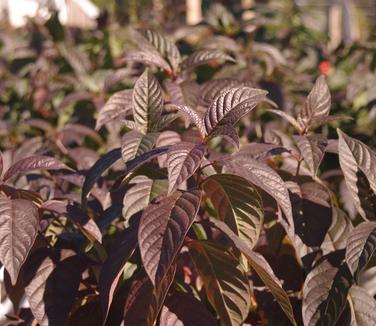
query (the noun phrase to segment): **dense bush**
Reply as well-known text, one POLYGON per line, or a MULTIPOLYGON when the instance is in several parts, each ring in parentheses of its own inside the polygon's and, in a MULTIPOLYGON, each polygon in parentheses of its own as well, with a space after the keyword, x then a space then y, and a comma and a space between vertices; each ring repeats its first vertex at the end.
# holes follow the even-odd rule
POLYGON ((272 325, 376 325, 375 279, 376 217, 376 152, 364 143, 375 146, 375 84, 376 53, 371 43, 342 46, 332 53, 325 53, 321 35, 307 28, 294 7, 289 13, 292 20, 286 21, 284 14, 272 15, 263 6, 251 21, 241 23, 221 5, 209 9, 207 23, 192 27, 177 27, 174 32, 165 33, 152 29, 132 29, 103 24, 97 31, 85 32, 63 28, 54 15, 45 25, 30 23, 26 34, 1 33, 0 90, 1 127, 0 142, 0 260, 5 268, 5 292, 13 304, 14 312, 7 315, 7 324, 28 325, 35 321, 42 325, 217 325, 265 324, 272 325), (24 308, 24 296, 31 308, 24 308))

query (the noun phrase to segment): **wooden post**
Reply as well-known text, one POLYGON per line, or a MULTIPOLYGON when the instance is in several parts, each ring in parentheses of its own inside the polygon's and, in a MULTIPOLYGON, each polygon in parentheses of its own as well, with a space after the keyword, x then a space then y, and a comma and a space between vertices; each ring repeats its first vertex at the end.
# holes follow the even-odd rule
POLYGON ((186 0, 186 23, 189 25, 195 25, 201 22, 202 18, 202 9, 201 5, 202 5, 201 0, 186 0))

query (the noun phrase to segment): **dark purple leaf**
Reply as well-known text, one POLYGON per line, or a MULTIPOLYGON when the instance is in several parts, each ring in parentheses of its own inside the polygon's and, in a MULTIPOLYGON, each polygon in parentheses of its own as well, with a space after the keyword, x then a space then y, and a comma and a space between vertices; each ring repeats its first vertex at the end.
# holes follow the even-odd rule
POLYGON ((253 86, 251 82, 243 82, 243 81, 231 78, 223 78, 211 80, 205 83, 201 87, 200 92, 201 96, 200 100, 200 104, 206 107, 208 107, 214 100, 216 98, 222 93, 232 88, 243 86, 251 87, 253 86))
POLYGON ((206 150, 206 146, 199 144, 187 143, 183 142, 172 146, 169 150, 167 154, 167 167, 168 171, 169 187, 168 192, 171 193, 176 189, 185 181, 194 174, 194 172, 198 169, 205 154, 206 150))
POLYGON ((1 151, 0 152, 0 178, 2 177, 3 169, 4 168, 3 155, 1 151))
POLYGON ((376 215, 376 152, 360 141, 350 137, 338 129, 339 139, 338 147, 339 149, 339 157, 340 165, 344 175, 347 187, 353 198, 356 207, 361 216, 366 219, 375 219, 376 215))
POLYGON ((141 132, 145 134, 153 129, 152 127, 160 118, 163 108, 163 103, 162 90, 158 81, 150 71, 147 68, 137 81, 134 87, 132 95, 132 103, 133 117, 137 127, 141 132))
POLYGON ((104 125, 109 122, 116 119, 123 118, 129 113, 131 112, 132 106, 132 90, 126 89, 127 90, 120 91, 112 95, 101 109, 98 116, 95 129, 98 130, 104 125))
MULTIPOLYGON (((156 147, 160 147, 172 145, 179 143, 182 140, 180 134, 174 131, 166 130, 168 131, 163 131, 160 135, 156 143, 156 147)), ((163 154, 158 157, 158 162, 160 167, 162 168, 167 167, 167 154, 163 154)))
POLYGON ((238 87, 227 90, 217 97, 210 106, 205 115, 204 120, 204 125, 207 137, 209 138, 218 126, 229 125, 233 126, 239 119, 251 111, 261 101, 265 100, 267 92, 263 90, 246 87, 238 87))
POLYGON ((181 66, 183 70, 192 70, 201 65, 203 65, 211 62, 220 61, 226 61, 235 62, 234 58, 220 51, 216 50, 206 49, 202 49, 204 50, 199 50, 190 55, 190 56, 183 61, 181 66))
POLYGON ((121 148, 116 148, 106 154, 97 161, 90 169, 87 173, 84 183, 82 187, 81 201, 84 208, 86 206, 87 200, 92 188, 96 182, 107 169, 109 168, 117 161, 121 158, 121 148))
POLYGON ((140 132, 134 130, 125 134, 122 139, 122 144, 121 148, 123 161, 127 162, 141 155, 150 151, 154 146, 156 142, 159 135, 158 133, 149 133, 145 135, 140 132))
POLYGON ((99 158, 99 156, 97 152, 89 148, 85 147, 75 147, 77 148, 68 149, 68 155, 76 162, 78 171, 79 170, 87 170, 91 168, 99 158))
POLYGON ((103 319, 105 323, 113 298, 117 284, 124 269, 126 263, 132 255, 137 245, 137 237, 138 221, 133 224, 122 232, 118 237, 112 248, 107 259, 104 263, 101 272, 99 280, 99 291, 101 300, 101 304, 104 318, 103 319))
POLYGON ((201 302, 191 294, 181 292, 177 292, 167 298, 163 307, 161 311, 160 318, 160 326, 175 326, 182 325, 186 326, 203 325, 212 326, 216 325, 216 322, 209 312, 201 302))
POLYGON ((161 281, 171 266, 183 243, 184 239, 194 220, 200 206, 201 199, 201 195, 200 191, 195 190, 183 192, 177 191, 171 195, 162 199, 157 203, 149 205, 143 212, 138 233, 138 239, 143 265, 153 284, 158 287, 161 281))
POLYGON ((363 270, 367 267, 367 265, 375 253, 376 249, 376 223, 372 222, 364 222, 359 224, 347 238, 346 251, 346 255, 345 259, 348 266, 352 274, 356 276, 363 270))
POLYGON ((250 182, 263 190, 273 197, 281 208, 286 217, 289 224, 290 232, 290 236, 293 235, 294 225, 293 220, 292 209, 290 200, 288 190, 284 182, 278 174, 272 168, 265 164, 255 160, 250 157, 245 157, 240 154, 235 154, 232 159, 225 162, 227 172, 240 175, 250 182))
POLYGON ((52 157, 35 155, 35 156, 28 157, 20 160, 13 164, 5 173, 3 179, 5 181, 13 177, 18 174, 28 172, 35 170, 57 170, 64 169, 74 171, 74 170, 64 164, 57 159, 52 157))
POLYGON ((206 294, 209 302, 215 309, 220 318, 223 325, 241 325, 248 315, 250 306, 250 299, 251 292, 248 279, 238 260, 227 250, 221 246, 217 246, 207 241, 196 241, 189 243, 189 249, 198 273, 202 279, 206 294))
POLYGON ((67 252, 68 257, 63 257, 59 260, 54 257, 46 256, 41 261, 40 257, 34 257, 41 263, 30 264, 27 269, 30 280, 25 288, 25 292, 34 316, 41 326, 56 325, 64 326, 67 321, 77 293, 81 277, 82 263, 81 258, 73 253, 67 252))
POLYGON ((173 104, 171 106, 176 108, 178 111, 183 113, 189 118, 190 122, 194 123, 194 124, 198 129, 203 139, 205 135, 205 131, 202 118, 190 107, 185 105, 177 105, 173 104))
POLYGON ((241 153, 246 155, 250 155, 255 159, 261 161, 265 161, 271 156, 280 155, 284 153, 289 153, 290 151, 286 148, 285 147, 273 144, 265 143, 250 143, 242 146, 238 153, 241 153))
POLYGON ((8 272, 11 278, 12 284, 16 284, 17 278, 21 267, 25 261, 33 245, 36 238, 39 226, 39 215, 37 206, 30 201, 23 199, 16 199, 12 200, 1 194, 0 199, 0 260, 8 272))
POLYGON ((300 133, 301 133, 303 129, 302 128, 296 119, 287 113, 281 110, 271 109, 268 110, 268 111, 281 117, 287 121, 300 133))
POLYGON ((168 184, 168 180, 164 179, 157 179, 153 180, 143 176, 138 176, 131 180, 130 184, 135 184, 125 193, 123 200, 123 212, 122 210, 123 217, 126 222, 130 219, 130 217, 136 213, 141 211, 147 207, 152 200, 162 193, 167 192, 168 184))
POLYGON ((376 325, 376 303, 375 299, 371 296, 365 288, 358 286, 353 285, 350 289, 349 294, 349 301, 351 301, 351 305, 352 309, 353 317, 357 324, 356 325, 376 325))
POLYGON ((89 218, 85 212, 81 210, 78 206, 70 205, 65 202, 57 200, 50 200, 42 204, 41 208, 45 210, 59 214, 59 215, 67 217, 73 221, 81 230, 88 239, 94 242, 95 240, 101 243, 102 241, 102 235, 97 225, 93 219, 89 218))
POLYGON ((297 146, 302 156, 307 164, 312 175, 314 177, 316 176, 317 172, 325 153, 325 149, 328 143, 327 139, 321 135, 314 135, 310 136, 294 136, 297 146))
POLYGON ((166 296, 175 276, 176 266, 172 266, 166 273, 165 276, 157 288, 153 286, 148 276, 143 270, 138 277, 133 281, 125 304, 124 313, 124 325, 132 325, 153 326, 155 323, 166 296))
POLYGON ((67 134, 74 133, 78 134, 80 136, 85 136, 90 138, 95 141, 99 144, 102 144, 102 140, 100 136, 97 132, 86 126, 81 124, 77 124, 71 123, 65 125, 61 132, 62 134, 67 133, 67 134))
POLYGON ((145 37, 157 50, 166 60, 171 66, 173 71, 178 71, 181 61, 182 60, 179 51, 176 46, 169 38, 154 30, 148 29, 143 32, 145 37))
POLYGON ((316 81, 314 86, 308 96, 305 105, 301 110, 298 115, 297 120, 302 129, 306 130, 310 128, 312 123, 314 123, 318 120, 327 117, 329 114, 331 103, 331 99, 330 92, 325 80, 325 76, 321 75, 316 81))
POLYGON ((146 48, 148 49, 140 50, 134 50, 127 52, 125 59, 126 61, 133 62, 137 62, 158 67, 164 70, 164 71, 171 72, 171 69, 169 65, 163 57, 154 49, 146 48))
POLYGON ((296 325, 293 310, 289 299, 286 293, 283 289, 280 281, 275 275, 273 271, 267 261, 259 254, 251 250, 244 241, 239 238, 225 223, 219 220, 215 219, 211 219, 212 224, 224 233, 231 240, 238 250, 240 250, 246 257, 250 265, 264 283, 270 290, 277 301, 293 325, 296 325))
POLYGON ((63 99, 56 108, 57 111, 60 112, 66 107, 69 105, 76 103, 80 101, 88 101, 92 99, 92 94, 91 96, 90 92, 84 91, 78 91, 69 94, 63 98, 63 99))
POLYGON ((220 219, 228 225, 236 235, 246 242, 249 248, 253 248, 258 240, 263 225, 264 215, 261 199, 255 188, 245 179, 236 175, 224 174, 217 174, 209 177, 204 180, 201 185, 206 194, 210 199, 220 219))

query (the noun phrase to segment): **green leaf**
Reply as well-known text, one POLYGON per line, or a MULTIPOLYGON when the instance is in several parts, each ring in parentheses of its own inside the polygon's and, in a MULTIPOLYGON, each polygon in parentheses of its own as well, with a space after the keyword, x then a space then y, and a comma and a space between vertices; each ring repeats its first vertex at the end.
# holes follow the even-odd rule
POLYGON ((203 281, 208 299, 217 312, 223 325, 241 325, 247 316, 250 308, 250 296, 251 294, 248 280, 237 259, 232 254, 220 247, 205 241, 194 241, 189 244, 189 248, 193 258, 196 268, 203 281))
POLYGON ((263 225, 264 217, 263 209, 261 199, 255 188, 245 179, 235 175, 223 174, 209 176, 201 185, 203 189, 211 201, 218 214, 219 218, 227 224, 236 235, 246 242, 250 249, 254 247, 259 237, 263 225))

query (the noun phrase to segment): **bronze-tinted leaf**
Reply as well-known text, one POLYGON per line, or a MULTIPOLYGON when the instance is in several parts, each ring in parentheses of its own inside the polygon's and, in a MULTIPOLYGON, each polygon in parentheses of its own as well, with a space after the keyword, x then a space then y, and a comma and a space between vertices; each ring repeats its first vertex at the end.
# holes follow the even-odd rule
POLYGON ((242 157, 242 154, 237 155, 235 154, 231 159, 225 162, 227 172, 239 175, 246 179, 250 182, 263 190, 273 197, 281 208, 287 219, 291 230, 291 234, 293 234, 294 225, 293 220, 292 209, 290 200, 288 190, 284 182, 278 174, 272 168, 265 164, 248 157, 242 157))
POLYGON ((147 207, 151 201, 161 194, 167 192, 168 186, 168 180, 164 179, 157 179, 153 180, 143 176, 139 176, 131 180, 130 184, 134 184, 125 194, 123 200, 123 209, 122 211, 124 220, 127 222, 131 216, 136 213, 141 211, 147 207))
POLYGON ((332 214, 330 196, 326 188, 321 184, 313 182, 307 182, 300 185, 290 181, 286 183, 290 193, 290 200, 292 204, 295 230, 295 232, 306 245, 313 247, 318 247, 322 244, 331 224, 332 214))
POLYGON ((202 325, 213 326, 217 324, 209 312, 201 302, 191 294, 181 292, 177 292, 168 297, 161 311, 160 318, 160 326, 178 326, 182 325, 187 326, 202 325))
POLYGON ((366 289, 355 285, 350 288, 349 295, 349 300, 351 303, 350 307, 352 307, 352 316, 353 314, 352 326, 361 326, 376 325, 376 302, 374 298, 368 293, 366 289))
POLYGON ((171 193, 176 189, 185 181, 194 174, 194 173, 200 165, 206 151, 206 146, 200 144, 196 144, 183 142, 172 146, 169 150, 167 154, 167 167, 168 171, 169 187, 168 192, 171 193))
POLYGON ((259 237, 263 225, 264 217, 263 209, 261 199, 255 188, 245 179, 236 175, 224 174, 217 174, 206 178, 202 184, 202 188, 210 199, 220 219, 228 225, 236 235, 240 237, 250 248, 254 247, 259 237))
POLYGON ((234 58, 233 58, 227 54, 217 50, 207 49, 202 49, 204 50, 200 50, 196 51, 183 61, 182 65, 182 69, 187 69, 192 70, 201 65, 202 65, 215 61, 226 61, 235 62, 234 58))
POLYGON ((77 170, 86 170, 91 169, 89 168, 95 164, 95 163, 99 158, 97 151, 91 149, 86 147, 74 147, 76 148, 68 149, 68 154, 72 160, 74 160, 76 164, 77 170))
POLYGON ((250 143, 248 144, 242 145, 238 153, 242 155, 249 155, 253 158, 259 161, 264 161, 264 162, 272 156, 280 155, 284 153, 289 153, 290 151, 286 148, 282 146, 269 143, 250 143))
POLYGON ((321 246, 322 250, 323 250, 324 254, 337 250, 344 249, 346 246, 346 242, 349 235, 353 233, 353 226, 349 218, 343 211, 336 207, 332 207, 332 223, 329 229, 321 246))
POLYGON ((98 284, 103 314, 105 323, 111 305, 117 284, 127 262, 132 255, 137 245, 137 236, 138 220, 132 224, 119 235, 116 242, 114 243, 107 259, 104 263, 101 271, 98 284))
POLYGON ((306 130, 310 128, 312 123, 314 123, 318 120, 327 117, 329 114, 331 103, 331 99, 330 92, 325 80, 325 76, 321 75, 316 81, 314 86, 308 96, 305 105, 301 110, 298 115, 297 120, 302 129, 306 130))
POLYGON ((172 68, 173 71, 177 72, 182 59, 179 51, 176 46, 169 38, 162 34, 154 30, 148 29, 143 32, 145 37, 158 51, 168 62, 172 68))
POLYGON ((243 116, 251 111, 261 101, 265 100, 267 92, 263 90, 246 87, 238 87, 227 90, 217 97, 210 106, 205 115, 204 120, 204 125, 207 137, 210 137, 217 127, 223 125, 233 125, 243 116))
POLYGON ((347 187, 353 198, 358 211, 363 218, 368 219, 375 219, 376 215, 376 153, 369 147, 363 143, 355 139, 348 136, 338 129, 337 131, 339 135, 339 142, 338 146, 339 150, 339 159, 342 171, 344 175, 347 187), (364 188, 366 188, 366 194, 362 193, 364 188))
POLYGON ((338 270, 335 275, 326 299, 320 304, 319 309, 319 318, 316 325, 320 326, 329 325, 340 325, 341 317, 345 311, 349 289, 350 289, 353 283, 353 279, 351 273, 346 264, 344 264, 339 266, 338 270))
POLYGON ((88 137, 95 141, 99 144, 102 144, 102 140, 100 136, 96 131, 89 127, 82 124, 74 123, 67 123, 61 131, 60 134, 63 137, 68 134, 76 134, 79 136, 84 137, 88 137))
POLYGON ((124 310, 124 325, 130 325, 151 326, 155 325, 155 323, 168 291, 173 281, 176 270, 176 266, 171 266, 171 268, 167 271, 165 276, 161 282, 157 287, 154 287, 149 278, 144 271, 141 271, 137 278, 133 282, 129 291, 124 310))
POLYGON ((328 143, 327 139, 321 135, 313 135, 311 136, 294 136, 297 145, 302 157, 303 157, 313 177, 316 177, 317 172, 325 153, 325 149, 328 143))
POLYGON ((169 81, 165 83, 168 92, 171 98, 171 103, 182 105, 186 105, 194 109, 196 109, 199 100, 200 88, 199 84, 195 81, 187 80, 180 81, 179 79, 175 81, 169 81))
POLYGON ((0 152, 0 178, 2 177, 3 169, 4 168, 3 155, 1 151, 0 152))
POLYGON ((158 67, 168 72, 172 71, 169 65, 163 57, 153 48, 145 48, 147 49, 137 50, 132 50, 128 52, 127 53, 125 59, 126 61, 135 62, 139 62, 148 65, 150 65, 158 67))
POLYGON ((158 81, 150 71, 147 68, 144 73, 140 77, 137 81, 134 87, 133 92, 132 102, 133 116, 135 122, 139 130, 144 134, 152 130, 152 126, 158 121, 161 115, 163 107, 163 102, 162 91, 158 81))
POLYGON ((57 257, 48 256, 40 257, 38 252, 36 257, 32 257, 38 261, 28 263, 28 275, 31 279, 27 283, 25 289, 25 293, 31 309, 35 318, 41 326, 64 326, 67 321, 77 293, 81 277, 82 263, 80 257, 71 252, 67 253, 68 257, 64 258, 64 252, 62 252, 62 258, 58 261, 57 257))
POLYGON ((223 78, 217 79, 210 80, 202 85, 200 91, 201 97, 199 103, 204 106, 207 107, 222 93, 232 88, 242 86, 252 87, 253 86, 251 82, 243 82, 243 81, 231 78, 223 78))
POLYGON ((171 195, 162 199, 157 203, 149 205, 143 212, 138 233, 138 239, 143 265, 153 284, 157 286, 161 281, 172 264, 183 243, 185 236, 192 224, 200 207, 201 195, 200 191, 195 190, 183 192, 176 191, 171 195))
MULTIPOLYGON (((166 130, 161 133, 156 143, 156 147, 161 147, 175 144, 180 143, 182 139, 181 138, 180 134, 174 131, 166 130)), ((164 154, 160 156, 159 155, 158 160, 159 166, 162 168, 167 167, 167 154, 164 154)))
POLYGON ((176 113, 168 113, 160 116, 159 120, 153 125, 152 131, 154 131, 158 132, 170 126, 172 122, 173 122, 178 118, 178 114, 176 113))
POLYGON ((10 276, 12 284, 16 284, 17 278, 21 267, 25 261, 33 245, 36 238, 39 226, 39 215, 37 206, 30 201, 23 199, 16 199, 12 200, 2 195, 0 197, 0 259, 10 276))
POLYGON ((338 270, 337 268, 333 267, 326 261, 324 261, 310 272, 307 277, 304 283, 303 290, 303 296, 302 313, 304 324, 306 326, 314 326, 319 321, 320 315, 319 307, 327 298, 333 282, 333 280, 338 270))
POLYGON ((239 148, 239 140, 238 133, 234 126, 229 124, 224 124, 226 125, 217 125, 217 126, 206 140, 219 136, 223 137, 237 148, 239 148))
POLYGON ((290 123, 298 132, 302 132, 302 128, 296 119, 287 113, 281 110, 271 109, 268 110, 268 111, 281 117, 290 123))
POLYGON ((365 268, 374 254, 376 249, 376 223, 372 222, 364 222, 359 224, 347 238, 346 253, 346 261, 352 274, 356 275, 365 268))
POLYGON ((104 125, 109 122, 116 119, 123 118, 131 111, 132 107, 132 90, 128 89, 117 92, 110 97, 106 103, 100 110, 97 118, 96 125, 95 129, 98 130, 104 125))
POLYGON ((45 210, 59 214, 59 215, 67 217, 72 220, 73 223, 78 226, 78 227, 87 238, 92 242, 97 241, 100 243, 102 242, 102 235, 95 221, 88 216, 84 211, 82 211, 78 205, 72 205, 67 203, 63 201, 55 200, 50 200, 42 204, 41 208, 45 210))
POLYGON ((280 281, 275 275, 272 269, 264 257, 250 249, 245 242, 241 239, 223 222, 219 220, 215 219, 210 219, 211 223, 217 228, 223 232, 232 242, 238 250, 242 252, 246 257, 251 267, 257 274, 264 283, 270 290, 277 301, 293 325, 296 325, 293 310, 289 299, 286 292, 283 289, 280 281))
POLYGON ((184 105, 179 105, 172 105, 178 109, 178 111, 184 113, 189 119, 198 129, 202 137, 204 137, 205 133, 205 131, 202 118, 201 118, 195 110, 188 106, 184 105))
POLYGON ((18 174, 28 172, 35 170, 57 170, 64 169, 74 171, 74 170, 70 168, 63 163, 57 159, 52 157, 47 156, 35 155, 22 159, 18 161, 9 168, 5 173, 3 179, 5 181, 9 179, 18 174))
POLYGON ((134 130, 127 133, 123 136, 122 141, 121 149, 123 161, 127 162, 149 151, 153 148, 156 141, 159 135, 158 133, 153 133, 143 134, 139 132, 134 130))
POLYGON ((241 325, 244 321, 248 314, 250 306, 250 291, 249 282, 244 272, 237 259, 228 251, 223 248, 208 242, 202 241, 194 241, 189 244, 189 249, 192 255, 193 260, 199 274, 203 280, 204 285, 208 299, 211 304, 215 309, 221 320, 221 324, 226 325, 241 325))

